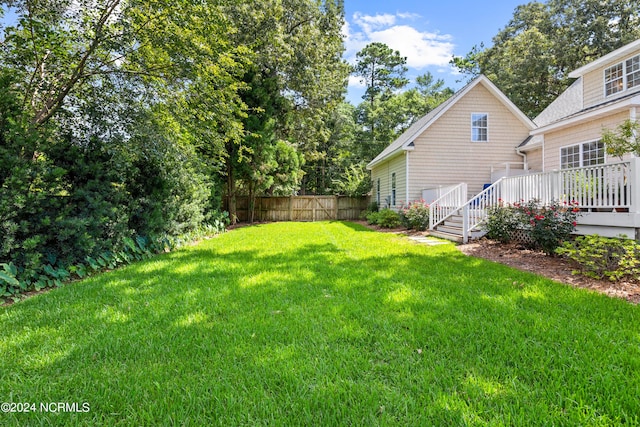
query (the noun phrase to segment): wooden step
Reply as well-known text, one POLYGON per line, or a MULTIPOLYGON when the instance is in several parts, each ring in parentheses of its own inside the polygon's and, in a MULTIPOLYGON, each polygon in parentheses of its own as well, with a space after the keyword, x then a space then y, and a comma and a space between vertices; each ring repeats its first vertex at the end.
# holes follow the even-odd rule
POLYGON ((462 236, 463 234, 463 229, 461 226, 451 225, 447 225, 446 223, 437 226, 436 229, 438 231, 462 236))
POLYGON ((431 236, 448 240, 459 243, 462 243, 463 240, 462 235, 454 234, 437 230, 430 230, 429 232, 429 236, 431 236))

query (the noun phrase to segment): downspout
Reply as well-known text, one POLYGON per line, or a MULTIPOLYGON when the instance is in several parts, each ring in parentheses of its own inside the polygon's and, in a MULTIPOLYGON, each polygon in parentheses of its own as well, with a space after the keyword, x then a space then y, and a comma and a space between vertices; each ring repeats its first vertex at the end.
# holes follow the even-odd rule
MULTIPOLYGON (((632 122, 636 122, 637 120, 637 107, 632 107, 630 110, 630 119, 632 122)), ((638 137, 636 129, 633 129, 632 134, 633 132, 633 136, 636 141, 638 137)))
POLYGON ((520 155, 523 159, 524 169, 526 171, 528 171, 528 165, 527 158, 527 154, 522 152, 521 151, 519 147, 516 147, 516 154, 520 155))
POLYGON ((409 197, 410 197, 409 184, 409 150, 405 151, 405 162, 406 160, 405 171, 406 175, 405 180, 406 195, 405 200, 406 205, 408 206, 410 202, 409 197))

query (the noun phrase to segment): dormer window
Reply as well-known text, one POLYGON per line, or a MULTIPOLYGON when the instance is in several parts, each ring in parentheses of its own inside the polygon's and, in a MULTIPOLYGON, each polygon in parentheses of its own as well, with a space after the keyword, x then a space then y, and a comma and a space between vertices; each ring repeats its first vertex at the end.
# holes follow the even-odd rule
POLYGON ((624 90, 624 85, 623 80, 624 78, 623 67, 622 63, 616 65, 605 70, 605 85, 606 97, 624 90))
POLYGON ((640 55, 627 59, 626 64, 626 68, 627 90, 634 87, 640 85, 640 55))
POLYGON ((627 90, 640 85, 640 54, 608 68, 604 71, 605 95, 608 96, 627 90))

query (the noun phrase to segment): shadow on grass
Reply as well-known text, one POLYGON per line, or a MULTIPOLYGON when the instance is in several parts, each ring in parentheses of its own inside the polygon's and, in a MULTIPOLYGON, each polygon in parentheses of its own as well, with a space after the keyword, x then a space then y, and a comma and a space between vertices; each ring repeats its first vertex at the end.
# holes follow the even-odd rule
MULTIPOLYGON (((595 294, 574 290, 535 276, 465 256, 448 247, 421 247, 398 237, 352 233, 369 230, 353 223, 328 223, 322 226, 300 226, 303 231, 314 230, 314 238, 300 237, 281 225, 271 237, 260 240, 261 229, 240 229, 202 245, 113 272, 3 310, 2 350, 5 359, 0 392, 16 401, 90 401, 90 414, 56 414, 56 421, 69 424, 126 421, 130 424, 153 424, 172 416, 174 420, 211 421, 222 424, 431 424, 500 423, 505 424, 632 421, 640 409, 637 399, 640 362, 637 308, 595 294)), ((39 415, 14 414, 14 421, 35 420, 39 415)))

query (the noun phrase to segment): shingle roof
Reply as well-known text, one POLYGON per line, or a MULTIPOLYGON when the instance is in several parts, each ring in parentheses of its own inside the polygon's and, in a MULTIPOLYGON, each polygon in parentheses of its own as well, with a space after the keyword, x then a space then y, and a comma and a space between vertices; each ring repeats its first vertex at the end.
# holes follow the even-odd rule
POLYGON ((583 89, 582 78, 579 78, 563 92, 533 120, 536 125, 540 127, 544 126, 562 119, 578 112, 582 109, 583 103, 583 89))

